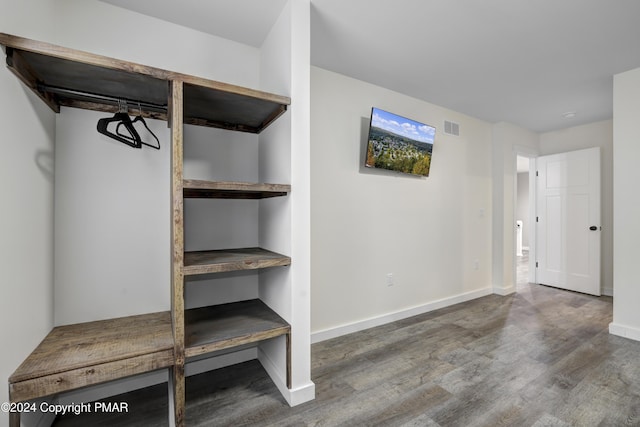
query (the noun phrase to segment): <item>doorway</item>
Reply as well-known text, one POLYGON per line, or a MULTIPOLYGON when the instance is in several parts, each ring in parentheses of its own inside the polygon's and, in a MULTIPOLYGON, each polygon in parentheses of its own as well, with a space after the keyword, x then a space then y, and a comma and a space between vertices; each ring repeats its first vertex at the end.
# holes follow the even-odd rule
POLYGON ((564 289, 595 295, 601 295, 600 274, 600 245, 600 148, 591 148, 537 157, 522 150, 514 150, 514 196, 513 225, 514 229, 513 250, 513 276, 516 289, 531 283, 539 283, 564 289))
POLYGON ((515 258, 515 266, 516 290, 532 281, 534 271, 530 271, 530 255, 533 236, 531 236, 532 225, 531 220, 531 214, 534 201, 534 194, 531 193, 530 170, 534 160, 522 155, 516 155, 515 216, 515 231, 516 239, 514 260, 515 258))

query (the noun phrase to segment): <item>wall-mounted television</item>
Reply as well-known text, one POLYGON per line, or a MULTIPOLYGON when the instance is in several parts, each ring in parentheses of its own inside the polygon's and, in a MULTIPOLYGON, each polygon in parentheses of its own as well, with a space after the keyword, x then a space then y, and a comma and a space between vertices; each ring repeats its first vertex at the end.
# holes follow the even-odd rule
POLYGON ((421 176, 428 176, 431 163, 432 151, 435 135, 435 128, 431 126, 373 107, 371 113, 365 167, 384 169, 421 176))

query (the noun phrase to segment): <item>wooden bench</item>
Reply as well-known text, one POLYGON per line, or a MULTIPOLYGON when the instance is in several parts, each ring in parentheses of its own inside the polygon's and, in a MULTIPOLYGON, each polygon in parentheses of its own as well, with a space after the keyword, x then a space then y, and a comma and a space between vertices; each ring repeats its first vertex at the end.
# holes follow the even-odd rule
MULTIPOLYGON (((170 312, 159 312, 77 324, 55 327, 9 378, 9 398, 12 403, 22 402, 63 392, 174 366, 173 350, 174 346, 170 312)), ((20 413, 10 413, 10 427, 20 427, 20 413)))

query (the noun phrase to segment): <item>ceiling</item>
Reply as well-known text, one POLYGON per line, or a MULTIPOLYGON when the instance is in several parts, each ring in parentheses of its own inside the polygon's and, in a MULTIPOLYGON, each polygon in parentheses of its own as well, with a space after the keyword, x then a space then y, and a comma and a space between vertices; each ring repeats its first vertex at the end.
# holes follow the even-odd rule
MULTIPOLYGON (((311 0, 311 61, 313 65, 391 89, 490 122, 506 121, 537 132, 544 132, 612 118, 613 75, 640 66, 640 0, 482 0, 311 0), (574 118, 563 117, 568 112, 575 113, 574 118)), ((166 0, 102 0, 109 3, 232 40, 259 47, 288 0, 184 0, 177 2, 166 0)))

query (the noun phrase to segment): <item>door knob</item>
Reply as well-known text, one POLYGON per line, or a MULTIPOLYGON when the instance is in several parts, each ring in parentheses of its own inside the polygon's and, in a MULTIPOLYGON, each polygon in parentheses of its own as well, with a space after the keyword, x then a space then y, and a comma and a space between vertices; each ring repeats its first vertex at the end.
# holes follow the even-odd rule
POLYGON ((591 226, 588 228, 592 231, 595 231, 599 228, 596 226, 591 226))

